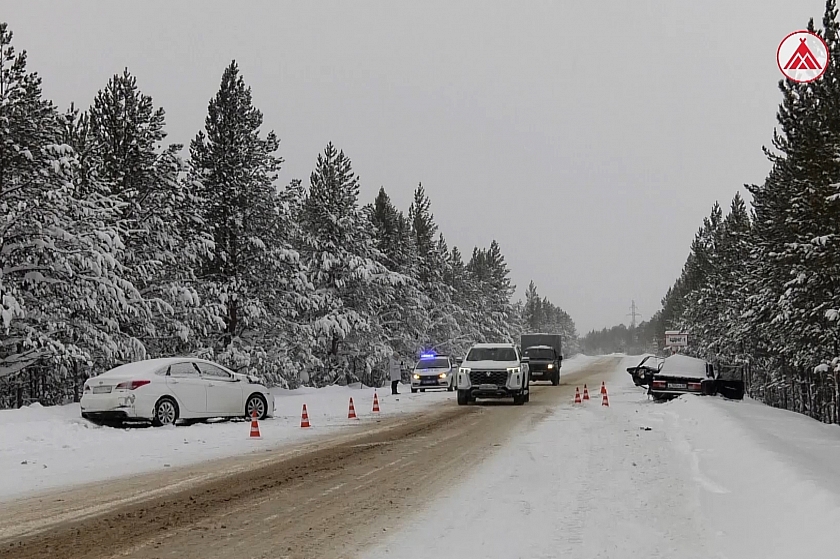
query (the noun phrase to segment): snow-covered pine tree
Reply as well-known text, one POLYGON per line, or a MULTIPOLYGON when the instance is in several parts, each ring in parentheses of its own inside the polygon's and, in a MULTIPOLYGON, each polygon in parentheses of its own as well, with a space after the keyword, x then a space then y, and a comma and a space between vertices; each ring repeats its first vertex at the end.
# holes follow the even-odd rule
POLYGON ((123 261, 128 279, 139 289, 147 312, 124 323, 122 329, 143 342, 150 356, 181 354, 196 349, 197 335, 206 334, 212 319, 207 308, 201 306, 194 272, 201 260, 208 256, 212 241, 200 213, 200 201, 184 179, 186 165, 178 155, 183 146, 175 144, 163 147, 166 138, 164 109, 154 107, 152 98, 139 90, 136 79, 127 69, 122 74, 114 75, 105 87, 98 92, 89 111, 74 128, 85 133, 70 136, 83 161, 83 185, 91 195, 113 196, 121 205, 115 226, 121 230, 125 248, 123 261))
POLYGON ((536 285, 533 280, 531 280, 525 294, 525 301, 523 309, 523 323, 529 332, 542 332, 543 322, 542 301, 538 293, 536 285))
POLYGON ((12 34, 5 23, 0 23, 0 400, 0 406, 18 405, 35 400, 49 405, 80 394, 74 392, 92 364, 92 346, 109 361, 137 358, 143 349, 121 334, 119 324, 124 318, 137 315, 139 294, 122 276, 120 232, 113 227, 114 202, 97 196, 85 197, 77 186, 79 162, 74 150, 63 141, 64 123, 52 103, 42 98, 40 76, 27 72, 25 51, 17 55, 12 46, 12 34))
POLYGON ((383 256, 376 248, 370 219, 366 219, 358 204, 359 184, 349 158, 330 143, 318 157, 315 169, 310 178, 310 188, 302 207, 300 219, 303 233, 301 249, 309 280, 315 290, 311 305, 306 314, 316 342, 313 352, 321 363, 311 371, 310 380, 317 385, 331 384, 337 381, 352 381, 370 373, 373 367, 385 357, 389 350, 379 315, 386 310, 393 299, 393 286, 402 282, 402 276, 389 271, 381 262, 383 256))
MULTIPOLYGON (((836 109, 840 103, 837 65, 832 63, 821 80, 808 84, 780 81, 783 99, 778 112, 779 131, 774 136, 774 152, 766 150, 773 164, 771 173, 762 185, 751 186, 755 216, 752 236, 754 251, 748 277, 750 295, 746 307, 753 340, 758 344, 756 369, 769 374, 758 373, 753 386, 761 387, 766 402, 819 416, 820 397, 814 398, 815 383, 825 385, 824 379, 812 379, 815 364, 830 360, 838 341, 838 327, 832 321, 839 277, 837 266, 837 219, 839 215, 835 196, 840 176, 837 158, 840 134, 836 109)), ((833 0, 826 3, 823 32, 833 57, 838 54, 836 8, 833 0)), ((836 390, 829 390, 836 411, 836 390)), ((812 20, 807 28, 814 29, 812 20)))
POLYGON ((515 289, 511 284, 509 277, 509 271, 497 242, 493 240, 488 250, 475 248, 467 269, 473 278, 475 291, 474 295, 473 320, 481 340, 489 342, 513 342, 519 331, 519 324, 511 298, 515 289))
POLYGON ((448 351, 455 355, 464 355, 471 345, 480 340, 481 336, 474 318, 473 306, 474 294, 478 291, 474 284, 474 279, 468 270, 461 253, 457 247, 452 247, 447 258, 448 266, 444 275, 444 281, 452 290, 453 315, 459 330, 458 338, 452 341, 448 351))
POLYGON ((448 250, 442 236, 438 238, 438 229, 431 211, 431 203, 421 183, 414 192, 414 198, 409 210, 409 219, 414 242, 417 252, 417 260, 415 264, 418 280, 427 299, 426 315, 428 319, 421 342, 425 346, 437 347, 444 350, 459 338, 460 332, 452 302, 453 290, 444 280, 448 266, 447 260, 448 250))
POLYGON ((236 63, 232 62, 224 71, 218 93, 210 100, 204 128, 190 144, 191 178, 199 196, 201 214, 214 241, 213 253, 203 262, 198 271, 203 301, 212 307, 219 318, 217 329, 205 343, 209 352, 218 360, 237 370, 246 370, 261 375, 272 383, 297 382, 297 368, 291 366, 289 355, 297 351, 300 325, 299 309, 306 304, 307 287, 298 252, 292 245, 296 229, 293 217, 300 203, 301 189, 294 184, 283 193, 278 193, 274 184, 282 159, 276 155, 280 142, 273 131, 261 135, 262 113, 252 105, 251 90, 245 83, 236 63))
POLYGON ((513 305, 512 298, 516 288, 511 282, 509 275, 510 273, 499 245, 494 239, 486 253, 486 262, 489 272, 489 293, 490 313, 498 331, 493 334, 505 340, 514 341, 520 330, 519 319, 513 305))
MULTIPOLYGON (((381 188, 372 206, 367 208, 374 231, 374 237, 377 248, 382 255, 381 262, 389 270, 402 276, 402 281, 393 285, 393 296, 387 306, 380 312, 379 317, 385 336, 384 340, 390 348, 408 360, 415 358, 418 349, 422 344, 423 336, 428 320, 427 310, 430 304, 418 278, 416 264, 418 259, 409 221, 392 203, 384 188, 381 188)), ((386 367, 382 366, 376 369, 382 378, 373 379, 376 384, 385 380, 386 367)))

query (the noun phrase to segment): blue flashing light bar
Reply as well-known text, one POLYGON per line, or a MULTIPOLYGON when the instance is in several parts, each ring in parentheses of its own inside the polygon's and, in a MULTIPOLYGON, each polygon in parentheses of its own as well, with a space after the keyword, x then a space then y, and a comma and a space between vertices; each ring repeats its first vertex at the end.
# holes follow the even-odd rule
POLYGON ((432 359, 436 357, 437 356, 433 353, 424 353, 419 357, 422 359, 432 359))

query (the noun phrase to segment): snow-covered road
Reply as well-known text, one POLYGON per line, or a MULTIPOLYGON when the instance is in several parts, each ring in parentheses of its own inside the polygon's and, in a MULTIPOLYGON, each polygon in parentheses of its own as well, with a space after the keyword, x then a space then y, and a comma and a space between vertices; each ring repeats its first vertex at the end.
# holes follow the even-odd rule
MULTIPOLYGON (((454 393, 439 391, 411 394, 408 386, 401 386, 399 396, 391 396, 390 388, 376 390, 380 404, 380 413, 375 416, 372 411, 374 388, 332 386, 320 389, 275 390, 275 418, 260 422, 261 440, 249 440, 249 424, 245 422, 226 422, 164 428, 114 428, 97 426, 81 418, 78 404, 49 407, 36 405, 14 410, 0 410, 0 469, 5 475, 0 477, 0 501, 26 496, 35 492, 69 487, 75 485, 189 465, 205 461, 290 445, 321 435, 329 436, 378 419, 414 413, 447 402, 454 404, 454 393), (302 404, 306 405, 312 428, 300 429, 302 404), (352 396, 359 421, 347 420, 349 401, 352 396)), ((564 362, 564 374, 574 373, 593 361, 592 357, 579 355, 564 362)))
POLYGON ((639 361, 629 356, 617 366, 612 376, 609 409, 594 401, 582 406, 564 403, 526 435, 516 439, 474 473, 463 485, 433 504, 371 550, 366 559, 445 557, 500 559, 527 558, 732 558, 836 558, 840 552, 840 429, 751 401, 733 402, 715 398, 685 397, 666 404, 653 404, 631 382, 624 368, 639 361))

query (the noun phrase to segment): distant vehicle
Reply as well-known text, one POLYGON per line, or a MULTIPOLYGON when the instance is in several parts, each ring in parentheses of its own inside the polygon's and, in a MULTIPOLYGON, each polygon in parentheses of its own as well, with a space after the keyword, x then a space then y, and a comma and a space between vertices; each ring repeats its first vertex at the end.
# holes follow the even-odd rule
POLYGON ((274 414, 274 400, 267 388, 255 377, 233 372, 220 365, 198 358, 179 357, 145 360, 122 365, 86 381, 80 403, 82 418, 101 423, 120 423, 126 421, 145 421, 157 426, 174 424, 179 420, 197 420, 221 417, 250 417, 255 410, 260 420, 274 414))
POLYGON ((658 372, 664 359, 653 355, 649 355, 644 357, 640 363, 633 367, 627 368, 627 372, 631 375, 636 386, 649 386, 653 378, 653 375, 658 372))
POLYGON ((555 386, 559 386, 562 362, 562 337, 558 334, 522 334, 520 340, 523 355, 529 358, 530 381, 542 380, 549 381, 555 386))
POLYGON ((674 354, 664 359, 650 379, 648 393, 656 400, 667 400, 675 398, 683 394, 715 394, 714 370, 711 364, 704 360, 679 354, 674 354))
POLYGON ((495 399, 512 397, 514 405, 522 405, 530 400, 528 358, 520 356, 519 350, 514 344, 485 343, 474 345, 469 351, 459 368, 457 378, 457 400, 459 405, 466 405, 480 398, 490 398, 495 399))
POLYGON ((427 389, 445 389, 449 391, 454 391, 456 384, 456 365, 454 361, 447 356, 430 353, 422 354, 420 359, 415 366, 411 379, 411 392, 415 394, 418 390, 423 393, 427 389))

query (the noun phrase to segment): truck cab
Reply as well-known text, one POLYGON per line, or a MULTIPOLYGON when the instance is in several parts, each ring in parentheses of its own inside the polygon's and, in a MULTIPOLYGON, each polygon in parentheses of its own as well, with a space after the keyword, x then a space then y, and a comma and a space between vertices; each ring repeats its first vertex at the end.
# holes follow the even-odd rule
POLYGON ((489 398, 496 399, 512 397, 514 405, 521 405, 530 400, 528 359, 521 356, 518 348, 513 344, 483 344, 474 344, 459 367, 457 378, 457 400, 459 405, 466 405, 480 398, 489 398))
POLYGON ((524 350, 523 355, 529 358, 529 366, 531 374, 531 381, 550 381, 553 386, 559 385, 560 379, 560 371, 562 360, 562 356, 558 354, 554 348, 546 345, 530 346, 524 350))
POLYGON ((562 338, 560 334, 536 333, 532 334, 521 334, 520 344, 523 349, 523 355, 529 359, 530 381, 550 381, 553 386, 559 385, 562 365, 562 338))

